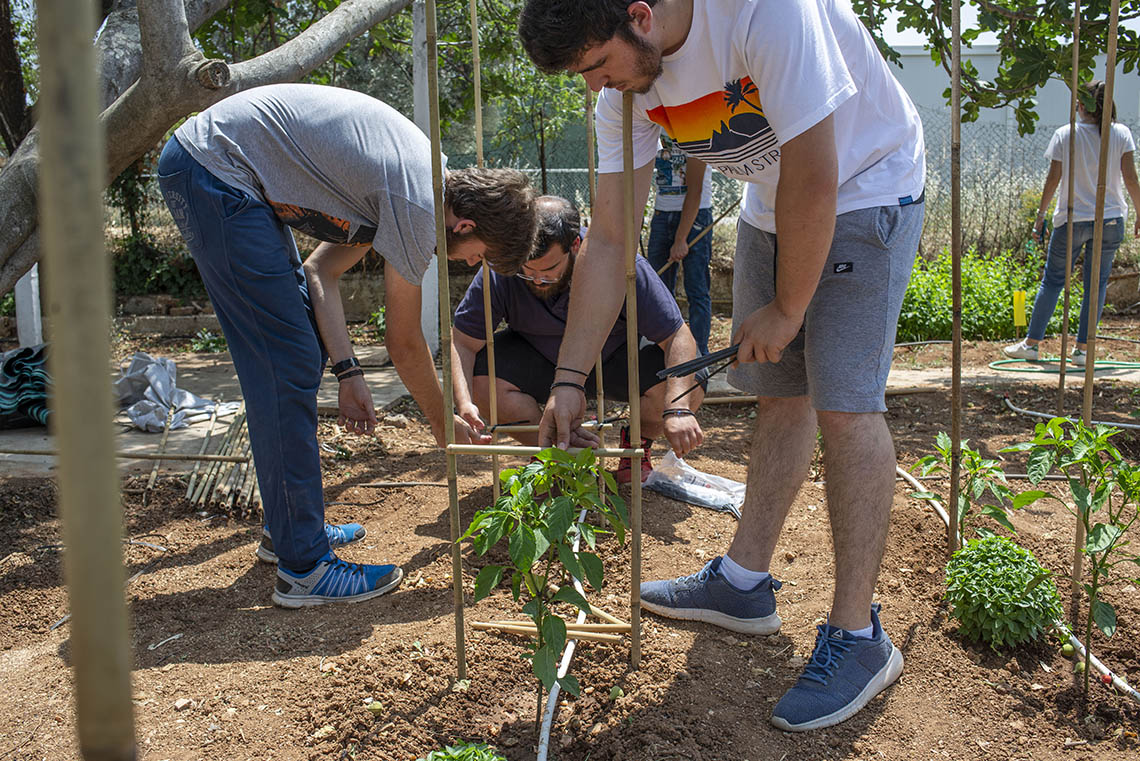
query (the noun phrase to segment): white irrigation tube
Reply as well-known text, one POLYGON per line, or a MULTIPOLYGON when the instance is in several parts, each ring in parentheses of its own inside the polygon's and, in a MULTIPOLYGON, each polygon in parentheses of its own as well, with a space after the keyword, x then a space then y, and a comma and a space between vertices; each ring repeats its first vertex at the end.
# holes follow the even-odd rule
MULTIPOLYGON (((1094 655, 1089 654, 1090 665, 1102 675, 1106 675, 1110 677, 1112 685, 1121 692, 1140 704, 1140 694, 1123 679, 1105 665, 1094 655)), ((1075 651, 1074 656, 1074 662, 1085 659, 1085 647, 1061 620, 1056 620, 1053 625, 1063 634, 1068 636, 1068 643, 1072 645, 1075 651)), ((926 491, 920 483, 908 472, 900 467, 896 466, 896 472, 913 487, 918 491, 926 491)), ((949 524, 949 517, 938 501, 933 498, 923 498, 929 502, 944 523, 949 524)))
MULTIPOLYGON (((560 689, 560 684, 556 681, 550 690, 540 730, 537 757, 536 761, 545 761, 549 748, 549 738, 560 689)), ((575 650, 577 639, 569 638, 566 644, 557 674, 558 678, 566 677, 575 650)), ((585 598, 585 592, 578 577, 572 576, 574 588, 585 598)), ((578 624, 584 623, 586 616, 585 611, 579 610, 576 620, 578 624)), ((576 553, 580 545, 580 535, 574 539, 573 549, 576 553)), ((578 517, 579 522, 585 521, 587 511, 583 508, 578 517)))
MULTIPOLYGON (((1007 395, 1004 399, 1006 406, 1013 411, 1022 414, 1049 420, 1053 419, 1058 416, 1053 414, 1043 413, 1020 408, 1012 404, 1007 395)), ((1090 425, 1103 425, 1126 429, 1140 430, 1140 424, 1134 424, 1119 422, 1094 421, 1090 421, 1090 425)), ((1066 420, 1073 423, 1079 422, 1077 418, 1065 417, 1066 420)))

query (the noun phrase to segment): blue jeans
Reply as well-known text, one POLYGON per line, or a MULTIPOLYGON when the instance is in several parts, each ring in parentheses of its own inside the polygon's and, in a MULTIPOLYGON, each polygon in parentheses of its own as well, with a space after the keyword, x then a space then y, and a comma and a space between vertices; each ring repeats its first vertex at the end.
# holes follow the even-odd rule
MULTIPOLYGON (((1054 229, 1050 238, 1048 255, 1040 287, 1035 299, 1027 334, 1029 339, 1040 341, 1045 337, 1045 332, 1065 283, 1065 270, 1067 225, 1062 225, 1054 229)), ((1084 290, 1081 304, 1077 342, 1083 344, 1087 341, 1088 317, 1086 306, 1089 302, 1093 248, 1094 221, 1073 223, 1072 262, 1074 266, 1083 252, 1083 276, 1084 290)), ((1099 293, 1097 315, 1098 324, 1104 304, 1107 285, 1115 253, 1121 244, 1124 236, 1124 218, 1105 219, 1099 277, 1099 293)))
MULTIPOLYGON (((711 256, 712 233, 710 232, 692 247, 679 266, 683 267, 685 292, 688 302, 689 326, 701 354, 707 354, 711 320, 710 277, 709 268, 711 256)), ((647 257, 655 270, 659 270, 668 260, 680 221, 681 212, 664 211, 656 210, 651 221, 647 257)), ((712 212, 710 208, 699 209, 694 225, 686 238, 690 241, 712 224, 712 212)), ((671 266, 660 276, 670 292, 674 291, 678 266, 671 266)))
POLYGON ((331 550, 324 529, 324 506, 317 438, 317 393, 326 357, 316 329, 301 260, 291 233, 266 203, 217 179, 194 160, 173 137, 163 150, 158 163, 159 182, 166 202, 195 261, 226 338, 245 401, 248 429, 266 521, 280 565, 292 571, 307 571, 331 550))

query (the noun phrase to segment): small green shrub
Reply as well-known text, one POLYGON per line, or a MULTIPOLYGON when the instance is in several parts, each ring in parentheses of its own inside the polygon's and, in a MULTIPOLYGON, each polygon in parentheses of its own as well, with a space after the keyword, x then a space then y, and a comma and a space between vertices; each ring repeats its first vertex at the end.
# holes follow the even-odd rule
POLYGON ((485 744, 462 743, 454 746, 446 746, 442 749, 433 751, 426 756, 416 761, 505 761, 507 760, 485 744))
POLYGON ((228 347, 225 337, 222 335, 215 334, 207 329, 203 328, 191 339, 190 345, 192 351, 202 353, 218 353, 226 351, 228 347))
MULTIPOLYGON (((1013 291, 1026 290, 1027 320, 1038 287, 1044 260, 1040 251, 1033 249, 1022 262, 1009 251, 988 258, 969 250, 962 255, 962 337, 968 340, 996 340, 1013 338, 1015 334, 1013 319, 1013 291)), ((947 248, 934 260, 919 259, 915 264, 903 303, 898 326, 898 342, 952 338, 952 256, 947 248)), ((1047 329, 1052 334, 1060 331, 1062 305, 1060 301, 1047 329)), ((1071 329, 1075 331, 1079 317, 1075 304, 1071 309, 1071 329)))
POLYGON ((0 316, 15 316, 15 302, 14 291, 6 294, 0 300, 0 316))
POLYGON ((1005 537, 991 536, 985 538, 970 540, 966 546, 954 553, 947 567, 947 590, 944 597, 952 606, 951 616, 959 620, 961 633, 969 639, 989 645, 993 649, 1015 646, 1037 638, 1062 616, 1062 609, 1050 572, 1043 568, 1031 553, 1005 537))
POLYGON ((377 340, 384 340, 386 333, 386 308, 382 306, 372 313, 366 323, 373 328, 376 334, 377 340))

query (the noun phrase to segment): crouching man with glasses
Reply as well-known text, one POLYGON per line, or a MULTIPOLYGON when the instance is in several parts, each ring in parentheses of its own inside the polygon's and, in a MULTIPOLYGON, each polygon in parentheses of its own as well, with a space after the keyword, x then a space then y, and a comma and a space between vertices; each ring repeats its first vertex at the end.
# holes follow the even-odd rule
MULTIPOLYGON (((569 310, 571 280, 583 234, 579 213, 568 200, 553 195, 538 198, 538 232, 535 248, 515 277, 490 273, 492 325, 507 324, 494 335, 497 411, 500 422, 537 424, 542 416, 538 401, 549 397, 569 310)), ((696 343, 674 299, 644 257, 636 257, 637 327, 642 346, 639 353, 642 446, 648 455, 642 460, 642 481, 653 470, 648 454, 654 439, 663 434, 676 455, 683 456, 701 443, 703 434, 694 414, 704 394, 702 389, 692 377, 657 380, 658 370, 696 358, 696 343)), ((484 430, 491 392, 487 366, 483 274, 477 273, 456 310, 452 333, 454 388, 458 414, 476 430, 484 430)), ((603 389, 607 399, 629 401, 625 311, 624 306, 602 347, 603 389)), ((594 372, 570 382, 581 385, 590 399, 596 394, 594 372)), ((623 457, 615 475, 619 482, 631 481, 631 463, 623 457)), ((518 432, 510 434, 524 445, 538 445, 538 432, 518 432)), ((621 447, 630 447, 629 427, 621 428, 621 447)))

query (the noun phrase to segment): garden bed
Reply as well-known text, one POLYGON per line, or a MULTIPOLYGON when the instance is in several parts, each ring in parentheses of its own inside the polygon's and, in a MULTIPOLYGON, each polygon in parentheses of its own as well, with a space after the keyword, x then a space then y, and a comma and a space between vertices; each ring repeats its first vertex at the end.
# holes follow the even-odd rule
MULTIPOLYGON (((360 486, 371 481, 441 481, 446 462, 415 415, 408 429, 384 428, 378 443, 338 436, 330 422, 322 422, 330 518, 364 522, 370 535, 341 553, 346 559, 401 562, 407 575, 398 592, 367 603, 296 611, 275 610, 268 601, 274 572, 251 557, 261 525, 255 518, 191 513, 178 480, 164 480, 145 508, 137 490, 124 495, 129 536, 167 549, 127 546, 128 573, 150 569, 130 583, 137 734, 144 759, 414 759, 449 741, 488 741, 511 760, 533 758, 535 693, 521 638, 468 631, 469 683, 456 685, 446 490, 430 486, 382 490, 360 486), (384 707, 377 717, 365 707, 376 700, 384 707)), ((835 728, 801 735, 784 734, 766 723, 772 705, 799 674, 831 595, 830 538, 821 486, 806 485, 792 509, 772 570, 785 584, 777 597, 784 628, 771 637, 746 637, 707 626, 644 616, 643 668, 629 671, 627 645, 583 643, 574 662, 583 695, 565 698, 554 722, 551 759, 634 759, 955 758, 1135 758, 1140 710, 1095 684, 1092 722, 1082 721, 1069 664, 1053 641, 1003 654, 961 642, 941 600, 944 529, 935 514, 899 483, 878 593, 885 625, 907 660, 902 680, 853 719, 835 728)), ((0 749, 16 759, 75 759, 67 624, 49 630, 67 611, 52 483, 46 481, 6 481, 0 488, 1 577, 0 662, 4 673, 0 749)), ((644 508, 644 579, 694 572, 725 548, 734 530, 733 518, 646 493, 644 508)), ((750 421, 746 406, 702 410, 707 442, 689 461, 699 469, 742 480, 750 421)), ((942 393, 892 398, 888 418, 904 467, 931 452, 935 433, 947 427, 949 403, 942 393)), ((1019 541, 1057 574, 1061 598, 1067 600, 1073 522, 1066 513, 1035 507, 1013 514, 1019 541)), ((966 395, 966 430, 973 446, 988 454, 1029 436, 1034 422, 1004 410, 1000 389, 973 389, 966 395)), ((1115 638, 1094 638, 1094 653, 1136 685, 1140 680, 1140 590, 1120 585, 1107 593, 1120 618, 1115 638)), ((617 615, 627 617, 628 552, 609 541, 601 546, 608 586, 592 598, 617 615)), ((460 458, 460 495, 464 521, 491 501, 489 465, 479 458, 460 458)), ((1134 405, 1128 389, 1106 386, 1098 397, 1098 415, 1126 420, 1134 405)), ((499 591, 468 610, 468 621, 515 616, 508 591, 499 591)), ((1016 405, 1040 408, 1047 392, 1011 386, 1016 405)), ((483 559, 464 549, 464 582, 469 594, 483 559)), ((1130 435, 1123 448, 1136 458, 1140 444, 1130 435)), ((1015 459, 1005 469, 1025 472, 1015 459)))

